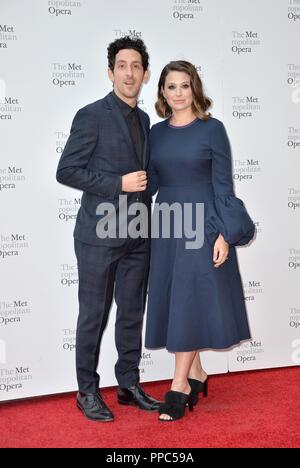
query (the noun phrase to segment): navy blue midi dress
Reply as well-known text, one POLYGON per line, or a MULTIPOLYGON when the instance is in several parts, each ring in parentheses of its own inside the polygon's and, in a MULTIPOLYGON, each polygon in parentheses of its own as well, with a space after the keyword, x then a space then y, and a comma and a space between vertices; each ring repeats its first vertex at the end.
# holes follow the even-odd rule
POLYGON ((231 153, 230 146, 224 125, 220 120, 212 117, 205 121, 198 118, 186 126, 172 126, 167 119, 153 126, 150 133, 150 160, 148 170, 148 182, 153 195, 158 191, 154 211, 162 203, 194 206, 203 202, 204 210, 204 243, 200 249, 187 249, 185 234, 180 239, 175 232, 175 225, 171 226, 169 238, 163 237, 161 229, 151 240, 151 253, 149 279, 145 345, 148 349, 165 347, 172 352, 181 352, 208 348, 215 349, 225 349, 250 338, 242 284, 237 259, 235 246, 247 244, 254 237, 255 227, 245 208, 243 201, 235 196, 233 187, 231 153), (213 258, 213 246, 220 232, 229 244, 229 258, 218 268, 214 267, 213 258))

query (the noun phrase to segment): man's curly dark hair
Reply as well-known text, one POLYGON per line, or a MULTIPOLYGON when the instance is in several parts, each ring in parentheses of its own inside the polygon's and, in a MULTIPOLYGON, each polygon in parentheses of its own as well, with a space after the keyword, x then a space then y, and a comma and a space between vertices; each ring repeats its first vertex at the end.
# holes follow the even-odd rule
POLYGON ((131 49, 135 50, 140 53, 142 59, 142 63, 144 71, 148 70, 149 62, 149 56, 145 45, 142 39, 128 36, 123 37, 118 39, 109 44, 108 49, 108 56, 107 54, 109 68, 113 71, 114 70, 116 54, 123 49, 131 49))

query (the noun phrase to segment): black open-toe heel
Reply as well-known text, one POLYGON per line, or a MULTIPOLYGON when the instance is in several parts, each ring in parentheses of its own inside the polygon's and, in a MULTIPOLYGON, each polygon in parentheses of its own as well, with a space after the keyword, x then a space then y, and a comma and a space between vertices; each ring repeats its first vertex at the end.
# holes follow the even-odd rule
POLYGON ((194 406, 198 403, 199 399, 199 392, 203 393, 203 397, 206 398, 208 395, 208 376, 204 382, 194 379, 188 378, 188 381, 192 391, 191 392, 191 398, 194 406))
POLYGON ((166 414, 173 419, 163 419, 159 418, 159 421, 167 422, 174 421, 183 417, 185 413, 186 406, 188 406, 190 411, 192 411, 194 405, 191 398, 191 393, 187 394, 175 391, 168 391, 165 396, 165 402, 160 406, 159 411, 160 414, 166 414))

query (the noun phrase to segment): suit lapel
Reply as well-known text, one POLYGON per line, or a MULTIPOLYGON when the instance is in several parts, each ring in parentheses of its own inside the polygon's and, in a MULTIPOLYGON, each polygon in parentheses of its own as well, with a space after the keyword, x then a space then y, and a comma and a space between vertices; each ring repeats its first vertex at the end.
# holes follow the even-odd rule
POLYGON ((142 155, 142 168, 144 171, 147 165, 147 159, 148 139, 148 130, 145 123, 140 109, 138 107, 138 112, 139 118, 143 132, 144 136, 144 141, 142 155))

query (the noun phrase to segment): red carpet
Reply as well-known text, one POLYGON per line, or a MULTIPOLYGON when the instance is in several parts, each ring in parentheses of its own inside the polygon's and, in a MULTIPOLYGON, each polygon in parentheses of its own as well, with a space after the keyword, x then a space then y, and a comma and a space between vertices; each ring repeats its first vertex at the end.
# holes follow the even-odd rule
MULTIPOLYGON (((74 394, 55 396, 8 403, 0 405, 1 425, 0 446, 5 448, 74 447, 138 448, 143 447, 155 448, 210 447, 300 447, 300 367, 229 374, 218 376, 211 376, 209 384, 209 395, 207 399, 202 399, 193 412, 181 420, 171 423, 161 423, 157 421, 157 414, 143 412, 137 409, 119 406, 116 402, 116 388, 102 390, 104 397, 117 419, 112 423, 96 423, 86 420, 75 406, 74 394)), ((144 388, 155 397, 161 398, 170 386, 168 381, 158 383, 144 384, 144 388)))

